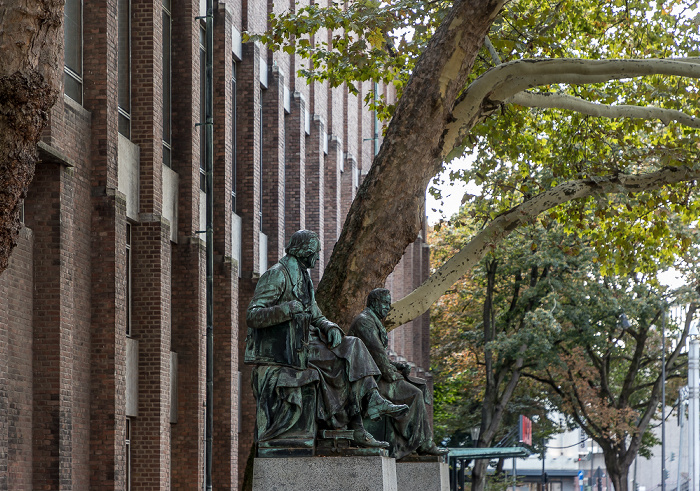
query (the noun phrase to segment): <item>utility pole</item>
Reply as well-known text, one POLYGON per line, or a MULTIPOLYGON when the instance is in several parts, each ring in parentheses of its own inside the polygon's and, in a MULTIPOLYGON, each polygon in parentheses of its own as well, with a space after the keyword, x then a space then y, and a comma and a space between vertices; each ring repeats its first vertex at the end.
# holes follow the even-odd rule
POLYGON ((662 315, 662 356, 661 361, 662 375, 661 373, 662 381, 662 422, 661 427, 662 431, 661 444, 662 478, 661 483, 661 491, 666 491, 666 474, 665 451, 665 443, 666 439, 665 426, 665 417, 666 395, 665 389, 666 369, 666 345, 665 341, 666 317, 666 307, 664 304, 662 315))

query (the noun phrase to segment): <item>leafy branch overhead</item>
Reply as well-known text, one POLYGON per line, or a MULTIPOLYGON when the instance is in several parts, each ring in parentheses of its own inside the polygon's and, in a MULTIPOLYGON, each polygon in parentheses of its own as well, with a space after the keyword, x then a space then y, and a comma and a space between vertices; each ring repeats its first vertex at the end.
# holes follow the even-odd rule
MULTIPOLYGON (((521 214, 515 225, 537 219, 556 220, 591 237, 603 263, 616 255, 627 260, 614 262, 620 273, 645 267, 645 262, 671 257, 666 252, 671 238, 687 246, 687 236, 672 237, 663 219, 691 221, 697 212, 695 182, 700 151, 697 143, 700 16, 693 0, 535 1, 421 1, 391 0, 384 2, 358 1, 345 4, 297 6, 295 10, 271 16, 267 33, 256 33, 257 39, 302 58, 304 74, 311 80, 326 80, 361 93, 387 117, 383 144, 358 194, 319 287, 319 298, 327 313, 343 324, 359 310, 368 290, 381 285, 423 227, 424 191, 449 160, 469 155, 473 162, 453 169, 449 178, 479 184, 482 192, 465 200, 475 205, 472 220, 486 231, 491 220, 521 214), (541 206, 542 202, 571 184, 614 182, 619 179, 643 181, 645 186, 608 188, 603 197, 600 192, 561 194, 553 206, 541 206), (361 86, 366 80, 394 84, 398 97, 394 105, 387 105, 361 86), (677 175, 676 166, 684 176, 659 189, 652 177, 677 175), (641 236, 648 235, 653 239, 640 247, 641 236), (529 205, 531 216, 521 215, 529 205), (634 252, 641 258, 633 265, 634 252)), ((397 303, 391 317, 400 323, 421 312, 397 303)), ((437 291, 449 289, 451 280, 432 285, 437 291)), ((496 234, 486 242, 501 241, 505 234, 496 234)), ((431 192, 439 197, 441 191, 433 185, 431 192)))

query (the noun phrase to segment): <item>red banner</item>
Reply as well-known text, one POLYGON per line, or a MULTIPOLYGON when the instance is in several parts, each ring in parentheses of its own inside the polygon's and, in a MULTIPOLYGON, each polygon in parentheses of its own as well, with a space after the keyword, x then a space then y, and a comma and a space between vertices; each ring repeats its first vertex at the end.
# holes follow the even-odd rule
POLYGON ((528 417, 521 415, 519 418, 519 442, 524 443, 528 445, 532 445, 532 421, 528 417))

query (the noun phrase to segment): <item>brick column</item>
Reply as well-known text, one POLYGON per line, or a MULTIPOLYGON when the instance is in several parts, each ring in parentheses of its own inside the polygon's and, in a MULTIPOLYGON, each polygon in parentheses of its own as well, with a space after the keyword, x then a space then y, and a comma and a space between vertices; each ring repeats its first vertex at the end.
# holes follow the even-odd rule
POLYGON ((328 145, 328 154, 325 160, 324 171, 324 234, 322 238, 325 251, 324 257, 327 261, 340 234, 341 220, 341 174, 340 167, 343 157, 342 141, 335 136, 331 136, 328 145))
POLYGON ((91 352, 90 465, 90 487, 97 489, 123 489, 125 481, 125 454, 124 450, 125 422, 125 278, 126 202, 117 189, 118 114, 117 109, 117 0, 85 0, 84 38, 84 105, 91 113, 91 191, 92 195, 91 306, 91 352))
POLYGON ((357 191, 358 184, 357 173, 358 173, 357 160, 351 156, 347 156, 345 159, 344 169, 341 175, 341 189, 340 208, 341 229, 357 191))
POLYGON ((305 181, 306 177, 305 169, 306 147, 305 120, 306 102, 299 92, 294 92, 291 96, 291 111, 286 117, 286 128, 285 135, 286 139, 285 190, 285 235, 287 240, 296 231, 306 228, 305 214, 306 210, 306 185, 305 181))
MULTIPOLYGON (((306 216, 306 228, 317 233, 323 244, 324 236, 324 154, 324 123, 320 117, 312 116, 310 133, 307 137, 305 162, 306 166, 305 172, 306 182, 306 200, 305 204, 306 216)), ((323 246, 315 268, 311 270, 311 277, 316 286, 324 269, 327 252, 323 246)))
POLYGON ((116 490, 124 489, 125 479, 125 384, 126 376, 125 293, 126 202, 122 195, 108 189, 108 195, 93 197, 94 212, 92 226, 93 240, 92 259, 92 296, 91 359, 90 450, 90 488, 116 490))
POLYGON ((133 31, 138 30, 138 35, 132 35, 131 57, 132 83, 131 141, 139 146, 140 162, 139 204, 141 213, 153 214, 157 216, 162 214, 163 117, 162 44, 162 2, 151 0, 131 0, 131 18, 133 31), (149 28, 139 28, 136 26, 149 26, 149 28))
POLYGON ((20 230, 18 242, 9 259, 8 267, 0 277, 0 490, 32 489, 32 439, 33 373, 32 359, 33 299, 34 285, 33 250, 34 238, 32 230, 25 227, 20 230))
POLYGON ((178 204, 178 243, 172 246, 171 313, 171 346, 177 357, 177 422, 171 426, 172 489, 201 489, 203 484, 204 450, 205 336, 206 315, 205 308, 205 252, 203 238, 196 233, 200 228, 200 188, 200 127, 195 125, 200 122, 200 20, 195 18, 199 13, 199 0, 172 0, 172 76, 173 82, 172 105, 173 136, 172 165, 179 177, 178 204))
POLYGON ((153 221, 132 226, 132 320, 131 337, 139 342, 138 372, 139 376, 138 416, 131 420, 132 489, 137 490, 150 490, 169 489, 170 477, 170 357, 171 340, 170 319, 171 266, 170 226, 162 221, 153 221))
POLYGON ((220 4, 215 14, 214 51, 214 169, 214 233, 215 253, 214 276, 214 382, 213 481, 217 489, 228 490, 237 488, 238 474, 238 278, 237 268, 231 259, 231 233, 233 161, 232 130, 233 119, 232 86, 232 34, 233 14, 232 5, 220 4))
POLYGON ((237 83, 238 97, 237 180, 237 207, 242 220, 242 242, 241 275, 249 278, 255 273, 259 273, 259 244, 261 196, 260 191, 260 160, 261 156, 260 139, 260 100, 261 96, 260 77, 260 49, 256 43, 246 43, 243 47, 243 60, 238 65, 237 83))
POLYGON ((251 377, 252 367, 243 363, 245 348, 245 339, 247 334, 246 317, 247 308, 258 280, 241 278, 239 282, 239 314, 238 357, 241 380, 240 417, 238 422, 240 431, 238 435, 238 481, 239 489, 243 489, 243 483, 246 467, 254 440, 254 432, 256 413, 256 405, 252 392, 251 377))
POLYGON ((72 208, 66 208, 63 192, 70 192, 71 180, 66 178, 61 167, 54 165, 41 165, 37 170, 33 187, 34 194, 27 213, 32 219, 32 228, 37 231, 37 243, 34 251, 37 267, 37 279, 34 290, 34 301, 43 307, 36 314, 33 332, 33 403, 34 409, 33 420, 33 485, 34 489, 51 488, 58 489, 63 483, 72 483, 72 394, 73 344, 71 338, 74 322, 71 302, 74 292, 72 283, 64 280, 71 272, 72 260, 69 253, 72 243, 72 208))
POLYGON ((284 78, 277 66, 271 68, 268 78, 268 89, 262 93, 263 107, 263 140, 262 165, 263 173, 262 177, 263 189, 262 199, 263 221, 263 231, 268 237, 268 255, 267 260, 269 266, 275 264, 284 254, 285 231, 284 227, 285 209, 285 142, 284 97, 284 78))
POLYGON ((206 322, 205 299, 205 245, 200 239, 180 237, 178 245, 173 247, 172 278, 172 350, 178 354, 177 413, 177 423, 172 426, 171 446, 172 450, 172 489, 201 489, 204 477, 203 471, 204 463, 203 459, 205 382, 205 326, 206 322))

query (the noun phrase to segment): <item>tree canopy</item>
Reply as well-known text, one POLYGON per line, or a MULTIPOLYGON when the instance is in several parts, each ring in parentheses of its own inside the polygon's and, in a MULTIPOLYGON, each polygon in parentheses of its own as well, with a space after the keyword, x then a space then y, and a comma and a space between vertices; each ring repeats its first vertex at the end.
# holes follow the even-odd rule
POLYGON ((671 237, 663 225, 664 212, 689 220, 698 212, 692 183, 697 177, 697 79, 700 74, 697 1, 600 1, 483 1, 421 2, 398 0, 384 2, 362 1, 328 7, 313 5, 273 17, 264 40, 277 48, 301 54, 310 60, 303 72, 312 79, 328 80, 334 85, 372 79, 396 84, 399 97, 395 105, 381 107, 389 119, 381 149, 356 198, 318 290, 322 307, 341 323, 355 314, 368 290, 381 284, 422 228, 424 190, 448 160, 471 152, 476 157, 473 167, 456 171, 449 177, 482 183, 482 199, 490 202, 488 214, 473 216, 483 231, 459 259, 445 266, 454 275, 440 273, 414 295, 395 304, 388 323, 395 327, 426 310, 446 289, 510 231, 547 211, 549 220, 559 220, 598 236, 599 252, 615 242, 615 254, 629 259, 616 262, 620 272, 644 268, 644 262, 632 260, 643 237, 649 258, 661 256, 671 240, 687 247, 688 237, 671 237), (625 233, 639 240, 626 240, 625 233))

